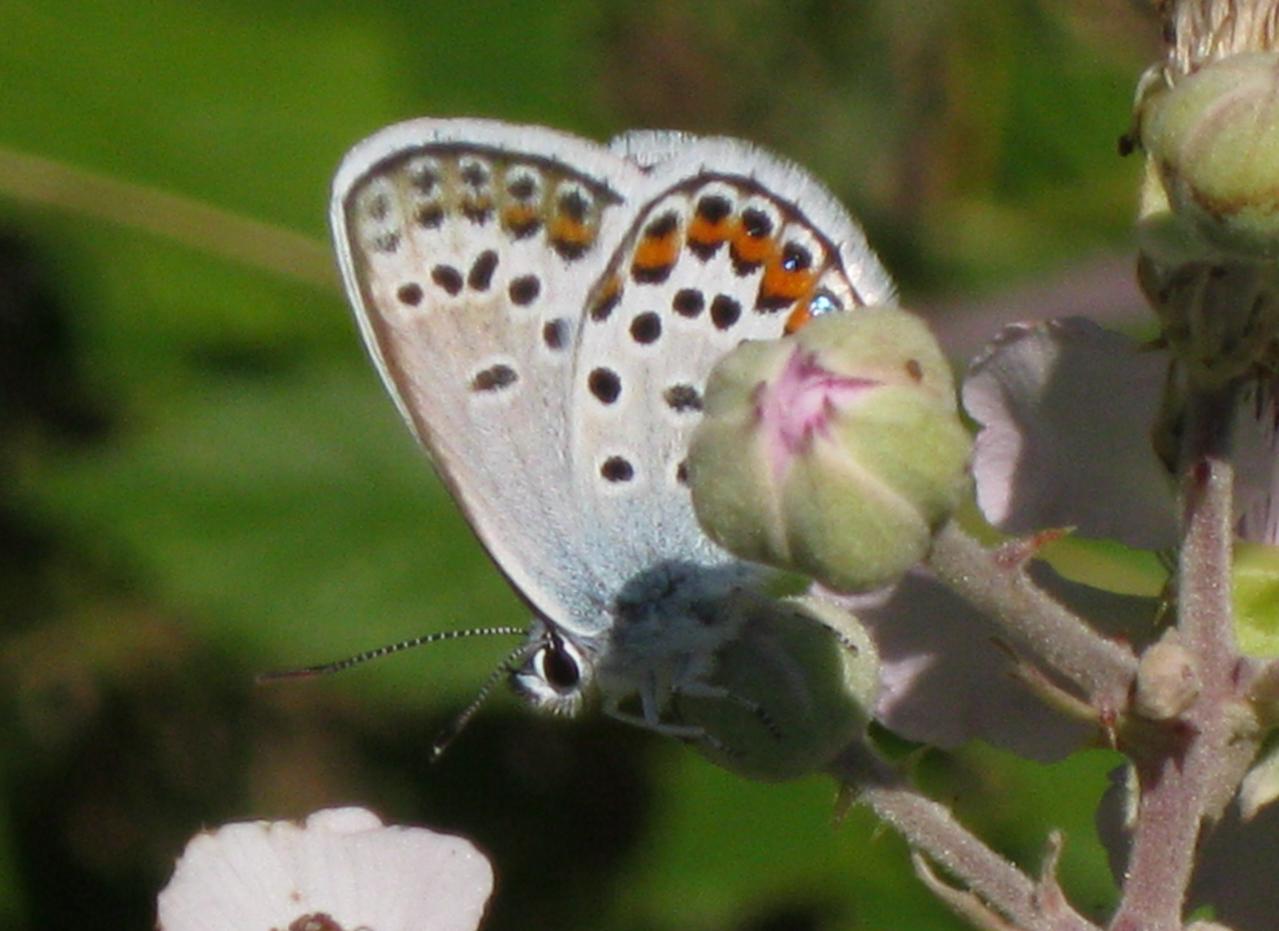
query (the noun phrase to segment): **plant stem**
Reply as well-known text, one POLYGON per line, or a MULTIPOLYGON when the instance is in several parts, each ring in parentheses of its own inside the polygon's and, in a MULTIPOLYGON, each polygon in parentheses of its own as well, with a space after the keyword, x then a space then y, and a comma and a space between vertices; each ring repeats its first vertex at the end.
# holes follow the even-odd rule
POLYGON ((896 829, 911 846, 959 880, 968 892, 1020 929, 1051 931, 1100 931, 1095 926, 1053 897, 1041 897, 1036 882, 966 829, 949 810, 908 785, 902 777, 860 745, 853 744, 831 765, 834 774, 848 785, 856 786, 859 800, 870 806, 879 818, 896 829), (1055 900, 1051 915, 1044 912, 1044 898, 1055 900))
POLYGON ((1182 643, 1196 659, 1202 692, 1179 723, 1182 738, 1165 749, 1148 743, 1126 748, 1136 768, 1140 794, 1122 901, 1111 926, 1112 931, 1171 931, 1182 928, 1182 913, 1193 868, 1199 834, 1206 817, 1215 817, 1234 792, 1251 752, 1247 741, 1235 741, 1230 711, 1237 703, 1239 688, 1231 602, 1231 562, 1233 539, 1233 477, 1230 431, 1238 392, 1233 385, 1211 391, 1190 389, 1181 454, 1182 541, 1178 570, 1178 629, 1182 643))
POLYGON ((1023 569, 1024 561, 1002 558, 999 550, 987 549, 952 521, 936 535, 929 559, 930 568, 950 587, 998 624, 1012 647, 1076 684, 1095 708, 1104 711, 1122 709, 1137 668, 1137 660, 1127 647, 1101 636, 1082 619, 1067 609, 1032 581, 1023 569))

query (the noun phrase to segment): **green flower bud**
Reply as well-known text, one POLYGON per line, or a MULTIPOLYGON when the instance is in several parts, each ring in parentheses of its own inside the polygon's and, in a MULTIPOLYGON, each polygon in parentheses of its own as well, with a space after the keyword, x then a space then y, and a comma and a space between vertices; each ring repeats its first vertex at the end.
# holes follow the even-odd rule
POLYGON ((1150 71, 1139 88, 1135 117, 1141 142, 1148 155, 1139 225, 1141 285, 1161 319, 1165 336, 1195 382, 1210 386, 1251 374, 1256 368, 1273 366, 1279 329, 1279 129, 1279 53, 1249 52, 1212 60, 1187 75, 1150 71))
POLYGON ((1214 60, 1190 74, 1178 76, 1173 84, 1149 82, 1137 105, 1141 141, 1164 187, 1170 207, 1210 243, 1237 257, 1279 258, 1279 53, 1251 52, 1214 60))
POLYGON ((703 728, 707 738, 694 743, 699 752, 720 766, 746 777, 763 781, 791 779, 818 771, 865 732, 878 691, 878 657, 872 642, 858 621, 836 604, 817 598, 770 599, 741 593, 730 609, 742 613, 740 633, 716 652, 714 669, 700 693, 679 692, 673 701, 680 721, 703 728))
POLYGON ((717 363, 707 385, 704 419, 690 441, 689 478, 696 515, 711 538, 739 556, 809 575, 836 591, 863 591, 889 582, 925 556, 933 530, 951 514, 965 487, 971 440, 957 413, 951 370, 924 322, 896 308, 875 308, 819 317, 790 338, 744 343, 717 363))

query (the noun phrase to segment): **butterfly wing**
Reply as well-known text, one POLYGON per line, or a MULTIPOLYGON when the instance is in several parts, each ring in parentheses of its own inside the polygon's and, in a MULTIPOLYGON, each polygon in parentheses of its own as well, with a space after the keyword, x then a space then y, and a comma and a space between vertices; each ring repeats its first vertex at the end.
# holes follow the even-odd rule
POLYGON ((572 454, 579 499, 591 501, 599 551, 609 555, 597 569, 615 591, 637 569, 676 557, 713 567, 729 559, 699 531, 684 482, 684 459, 691 432, 700 418, 702 391, 713 363, 744 339, 776 338, 810 311, 844 310, 893 300, 893 285, 855 223, 824 187, 800 168, 735 139, 697 139, 676 133, 640 132, 616 139, 612 149, 647 168, 642 188, 636 191, 634 220, 588 297, 581 318, 570 406, 572 454))
POLYGON ((631 194, 643 181, 639 168, 601 147, 551 130, 485 121, 426 119, 388 127, 350 151, 335 178, 331 218, 343 279, 368 350, 404 419, 425 448, 495 562, 539 613, 555 619, 592 610, 579 602, 602 590, 580 541, 582 515, 572 500, 572 462, 567 450, 570 420, 567 402, 579 334, 578 317, 586 290, 601 274, 632 220, 631 194))
POLYGON ((370 355, 406 421, 426 449, 496 563, 544 620, 531 633, 540 650, 516 677, 537 701, 570 708, 581 684, 594 668, 611 707, 638 693, 646 725, 658 727, 664 695, 699 679, 716 647, 733 631, 702 612, 703 594, 722 595, 748 569, 712 544, 698 529, 684 483, 683 458, 711 366, 743 339, 776 337, 806 314, 888 301, 893 289, 859 230, 834 199, 802 170, 741 142, 664 133, 630 134, 608 149, 546 129, 472 120, 421 120, 390 127, 353 149, 335 179, 331 218, 343 277, 370 355))

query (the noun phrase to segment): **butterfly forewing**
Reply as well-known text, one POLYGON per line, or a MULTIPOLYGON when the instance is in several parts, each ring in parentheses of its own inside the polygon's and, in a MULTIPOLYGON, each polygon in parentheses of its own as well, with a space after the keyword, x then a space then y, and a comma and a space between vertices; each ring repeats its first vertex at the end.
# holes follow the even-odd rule
POLYGON ((580 609, 584 594, 601 590, 589 555, 580 547, 581 513, 572 500, 573 482, 567 449, 569 388, 583 294, 605 267, 629 221, 627 192, 637 184, 637 168, 597 147, 544 129, 514 133, 511 127, 480 121, 424 121, 395 126, 369 139, 347 157, 335 183, 333 221, 344 278, 369 350, 405 419, 426 448, 495 561, 539 611, 553 618, 580 609))

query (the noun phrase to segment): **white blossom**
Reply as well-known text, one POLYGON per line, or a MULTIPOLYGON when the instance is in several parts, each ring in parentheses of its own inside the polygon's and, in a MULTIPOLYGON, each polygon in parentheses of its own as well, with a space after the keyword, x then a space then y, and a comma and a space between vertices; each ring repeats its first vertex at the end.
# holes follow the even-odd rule
POLYGON ((157 927, 162 931, 414 931, 471 931, 477 929, 494 882, 490 863, 469 841, 418 827, 384 826, 377 816, 359 807, 318 811, 301 824, 285 821, 236 823, 198 834, 187 846, 167 887, 159 894, 157 927))

